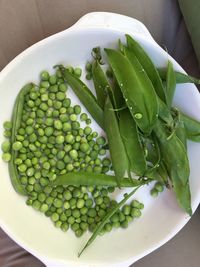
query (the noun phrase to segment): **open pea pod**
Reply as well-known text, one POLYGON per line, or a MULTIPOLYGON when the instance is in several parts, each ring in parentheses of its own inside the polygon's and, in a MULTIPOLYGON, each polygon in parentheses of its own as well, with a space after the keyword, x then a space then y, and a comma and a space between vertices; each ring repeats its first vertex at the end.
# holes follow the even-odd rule
POLYGON ((129 35, 126 35, 127 43, 128 48, 132 51, 137 58, 140 63, 141 64, 152 83, 157 94, 162 101, 166 102, 165 93, 164 87, 163 86, 162 81, 159 75, 158 71, 155 66, 151 59, 141 45, 129 35))
POLYGON ((158 106, 157 97, 151 82, 142 67, 138 60, 134 56, 134 62, 129 60, 128 58, 118 51, 111 49, 105 49, 110 65, 117 80, 124 97, 126 104, 138 127, 146 134, 150 134, 155 123, 157 119, 158 113, 158 106))
POLYGON ((113 167, 115 175, 117 180, 118 186, 120 186, 121 178, 125 176, 129 172, 130 168, 129 166, 129 162, 126 151, 120 132, 117 118, 114 110, 113 109, 113 105, 108 95, 105 102, 104 113, 104 122, 105 130, 107 135, 110 153, 113 167))
MULTIPOLYGON (((34 84, 30 83, 26 85, 20 90, 20 91, 15 101, 14 106, 12 113, 12 124, 11 141, 12 145, 15 142, 18 129, 20 128, 22 117, 25 99, 26 94, 30 91, 34 84)), ((25 190, 20 181, 20 179, 18 171, 15 163, 14 162, 17 156, 17 151, 12 151, 12 156, 10 162, 9 161, 8 166, 11 182, 16 192, 22 195, 27 195, 26 191, 25 190)))
POLYGON ((74 75, 69 72, 68 70, 63 67, 60 67, 60 68, 63 78, 70 86, 79 99, 91 115, 99 125, 102 129, 104 129, 103 120, 104 122, 103 115, 103 111, 102 109, 97 102, 96 98, 95 97, 91 92, 89 88, 78 78, 74 75))
POLYGON ((121 111, 120 112, 119 125, 120 131, 124 145, 125 145, 126 151, 129 159, 130 165, 130 170, 134 172, 136 174, 140 176, 143 176, 146 170, 147 166, 143 148, 139 137, 137 126, 135 122, 128 109, 126 109, 121 111))
POLYGON ((183 144, 180 140, 175 133, 168 138, 169 135, 168 130, 164 124, 159 120, 158 120, 156 125, 154 129, 154 132, 158 140, 160 147, 162 157, 173 186, 173 189, 176 195, 177 200, 181 208, 183 208, 188 214, 192 214, 190 194, 189 183, 189 174, 190 172, 189 163, 186 150, 183 144))
MULTIPOLYGON (((177 85, 178 84, 185 83, 189 83, 200 84, 200 79, 192 77, 192 76, 176 71, 173 73, 175 73, 175 77, 177 85)), ((167 80, 167 69, 165 68, 158 68, 157 70, 162 80, 165 81, 167 80)))
POLYGON ((186 135, 187 138, 195 142, 200 142, 200 122, 182 113, 180 113, 180 120, 183 121, 185 129, 186 135))
POLYGON ((168 107, 171 108, 172 103, 173 99, 176 86, 176 79, 174 71, 172 62, 170 61, 168 61, 167 73, 166 86, 166 98, 168 107))

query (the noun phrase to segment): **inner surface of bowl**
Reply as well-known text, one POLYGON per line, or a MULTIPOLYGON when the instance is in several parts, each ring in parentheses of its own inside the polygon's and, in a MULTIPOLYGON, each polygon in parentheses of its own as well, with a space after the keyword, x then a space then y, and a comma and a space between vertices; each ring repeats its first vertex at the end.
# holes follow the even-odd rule
MULTIPOLYGON (((103 236, 98 237, 95 241, 83 254, 80 258, 77 257, 78 253, 90 236, 89 232, 80 238, 76 238, 70 229, 67 233, 64 233, 53 226, 49 219, 42 214, 25 205, 25 198, 18 195, 12 187, 8 173, 7 165, 0 160, 1 177, 0 182, 0 224, 5 231, 19 244, 39 258, 44 261, 52 261, 58 263, 53 266, 79 266, 91 264, 90 266, 117 266, 123 262, 129 264, 155 249, 175 235, 188 220, 189 218, 178 206, 173 193, 167 190, 161 194, 155 199, 151 197, 149 192, 152 185, 146 186, 139 191, 134 197, 143 202, 145 206, 142 217, 133 221, 127 230, 117 229, 103 236)), ((13 105, 17 94, 22 86, 28 82, 32 81, 37 83, 39 80, 39 74, 43 69, 53 73, 52 67, 57 64, 60 64, 84 67, 86 62, 91 59, 91 51, 93 47, 100 46, 103 48, 108 47, 117 47, 118 38, 124 39, 124 34, 110 29, 74 29, 72 28, 44 40, 31 47, 20 55, 3 70, 0 76, 0 90, 1 94, 0 117, 0 142, 3 142, 3 130, 2 125, 5 120, 9 120, 11 115, 13 105)), ((200 119, 200 100, 199 95, 195 86, 191 84, 177 85, 175 100, 175 104, 183 110, 198 119, 200 119)), ((200 144, 188 142, 188 151, 191 169, 190 182, 192 198, 192 206, 194 211, 199 203, 200 193, 200 181, 198 177, 200 172, 200 166, 199 162, 200 154, 200 144)), ((168 59, 173 59, 157 45, 134 36, 141 43, 158 67, 165 67, 168 59)), ((72 92, 68 92, 73 104, 80 103, 76 96, 72 92)), ((121 192, 117 191, 114 195, 119 199, 125 193, 125 189, 121 192)), ((93 121, 93 128, 99 132, 103 131, 93 121)), ((174 61, 173 62, 176 70, 182 71, 181 67, 174 61)))

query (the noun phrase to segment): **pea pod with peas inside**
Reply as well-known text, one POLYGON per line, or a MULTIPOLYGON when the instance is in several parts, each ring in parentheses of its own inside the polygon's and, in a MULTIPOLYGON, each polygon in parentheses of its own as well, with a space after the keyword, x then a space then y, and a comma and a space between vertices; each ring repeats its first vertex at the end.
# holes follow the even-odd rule
POLYGON ((155 66, 153 62, 146 52, 143 48, 134 38, 127 34, 126 36, 127 44, 128 47, 131 51, 135 55, 147 74, 153 85, 156 92, 156 93, 160 99, 164 102, 166 101, 165 90, 163 86, 162 81, 159 75, 159 73, 155 66))
MULTIPOLYGON (((57 186, 61 185, 65 186, 69 185, 80 186, 108 186, 116 187, 118 186, 117 181, 115 176, 104 174, 100 174, 87 172, 83 172, 79 171, 81 172, 72 172, 62 175, 57 176, 56 180, 52 182, 52 186, 57 186)), ((121 177, 120 182, 120 186, 123 187, 135 187, 143 183, 141 180, 136 179, 132 179, 131 181, 127 178, 121 177)))
MULTIPOLYGON (((21 122, 22 118, 22 115, 24 104, 26 94, 30 91, 33 86, 33 84, 31 83, 26 85, 20 90, 20 91, 15 101, 12 113, 12 127, 11 140, 11 144, 13 145, 16 139, 17 132, 20 127, 21 122)), ((19 175, 16 164, 14 162, 16 158, 17 152, 14 150, 12 150, 12 154, 10 162, 8 164, 9 172, 11 180, 12 185, 16 192, 22 195, 26 195, 27 194, 25 190, 21 184, 20 180, 19 175)))
POLYGON ((143 132, 148 134, 151 132, 154 125, 157 119, 158 113, 158 106, 157 97, 155 93, 154 89, 149 79, 137 59, 135 59, 135 68, 127 57, 118 51, 111 49, 105 49, 106 54, 110 65, 117 80, 124 97, 126 104, 130 111, 137 125, 143 132))

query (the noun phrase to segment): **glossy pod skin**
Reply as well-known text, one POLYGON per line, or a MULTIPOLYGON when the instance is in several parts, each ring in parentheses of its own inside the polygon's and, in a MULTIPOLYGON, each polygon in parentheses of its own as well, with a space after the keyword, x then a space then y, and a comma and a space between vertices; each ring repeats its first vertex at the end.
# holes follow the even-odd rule
POLYGON ((191 199, 189 185, 189 174, 190 172, 189 163, 186 150, 183 144, 180 140, 175 133, 168 139, 169 134, 167 129, 165 125, 159 120, 158 120, 156 125, 154 129, 154 132, 158 140, 160 147, 162 157, 173 186, 173 189, 176 195, 177 200, 179 204, 188 214, 192 215, 191 203, 191 199))
MULTIPOLYGON (((86 172, 80 172, 72 172, 62 175, 57 176, 56 180, 51 184, 54 186, 62 185, 66 186, 68 185, 81 186, 91 186, 89 185, 96 186, 108 186, 117 187, 118 185, 116 181, 116 177, 111 175, 86 172)), ((130 179, 121 177, 120 182, 120 186, 123 187, 135 187, 141 184, 141 181, 133 178, 131 182, 130 179)))
POLYGON ((101 67, 98 61, 96 59, 92 64, 92 76, 96 93, 97 99, 97 101, 99 105, 103 110, 104 108, 104 106, 107 94, 109 94, 111 97, 112 91, 112 90, 101 67))
POLYGON ((101 128, 104 129, 104 125, 103 112, 102 108, 98 104, 96 99, 89 89, 82 81, 72 74, 66 69, 62 67, 60 67, 64 80, 68 83, 74 92, 85 107, 101 128))
POLYGON ((152 85, 149 79, 137 59, 135 60, 136 62, 134 69, 133 64, 128 58, 118 51, 110 49, 105 49, 110 65, 117 80, 124 97, 126 103, 132 115, 135 120, 138 127, 146 134, 150 134, 157 118, 158 112, 158 107, 157 98, 152 85))
MULTIPOLYGON (((33 86, 33 84, 31 83, 26 85, 25 85, 20 91, 15 101, 13 110, 12 115, 12 126, 11 139, 11 143, 12 145, 15 141, 15 138, 17 134, 17 132, 20 127, 22 116, 23 109, 25 97, 26 95, 30 90, 33 86)), ((14 162, 17 153, 16 151, 12 151, 12 156, 10 161, 8 164, 9 173, 13 187, 17 193, 19 193, 21 195, 25 195, 27 194, 25 190, 21 184, 19 176, 16 165, 14 162)))
POLYGON ((140 176, 143 176, 147 168, 146 161, 144 154, 144 150, 140 141, 139 138, 138 130, 135 122, 128 109, 127 109, 120 111, 119 125, 120 131, 126 150, 129 159, 130 165, 130 170, 136 174, 140 176))
POLYGON ((108 95, 105 102, 104 113, 104 120, 105 130, 107 135, 109 146, 110 153, 113 167, 114 171, 117 181, 118 186, 120 186, 121 181, 121 177, 124 177, 129 171, 130 165, 129 167, 129 162, 125 148, 120 132, 117 118, 114 110, 113 109, 112 103, 108 95))
POLYGON ((132 51, 137 58, 140 63, 141 64, 152 83, 154 87, 156 93, 160 99, 164 102, 166 101, 165 92, 159 73, 151 59, 139 43, 133 39, 130 35, 126 35, 127 44, 128 48, 132 51))

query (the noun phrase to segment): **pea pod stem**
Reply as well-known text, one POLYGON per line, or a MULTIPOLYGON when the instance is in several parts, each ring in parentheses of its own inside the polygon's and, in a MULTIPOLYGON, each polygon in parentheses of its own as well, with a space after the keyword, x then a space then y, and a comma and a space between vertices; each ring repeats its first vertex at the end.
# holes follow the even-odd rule
POLYGON ((79 99, 91 115, 103 130, 104 128, 104 122, 103 115, 103 111, 100 106, 99 106, 95 97, 91 92, 89 88, 78 78, 72 74, 66 69, 65 68, 60 66, 61 67, 59 67, 62 73, 64 79, 70 86, 79 99))
MULTIPOLYGON (((13 110, 12 115, 12 125, 11 140, 11 144, 13 144, 14 143, 17 132, 20 127, 22 116, 23 109, 25 97, 25 95, 29 92, 33 85, 32 83, 25 85, 20 91, 15 101, 13 110)), ((10 162, 8 163, 8 167, 12 185, 16 192, 20 194, 21 195, 26 195, 26 192, 22 186, 20 180, 16 165, 15 165, 14 161, 16 157, 17 153, 16 151, 12 151, 12 156, 10 162)))
MULTIPOLYGON (((115 176, 105 174, 101 174, 86 172, 71 172, 63 175, 59 175, 56 180, 52 182, 52 185, 55 186, 61 185, 65 186, 69 185, 80 186, 80 185, 87 186, 91 186, 89 185, 96 186, 108 186, 117 187, 118 185, 115 176)), ((120 180, 120 186, 123 187, 135 187, 141 184, 141 181, 133 178, 131 182, 129 178, 123 178, 123 176, 120 180)))
POLYGON ((102 230, 104 226, 112 216, 114 214, 123 206, 126 202, 141 186, 141 185, 137 187, 130 193, 125 195, 123 199, 107 213, 103 219, 100 223, 96 228, 94 232, 83 248, 78 255, 79 258, 83 252, 95 239, 101 231, 102 230))

